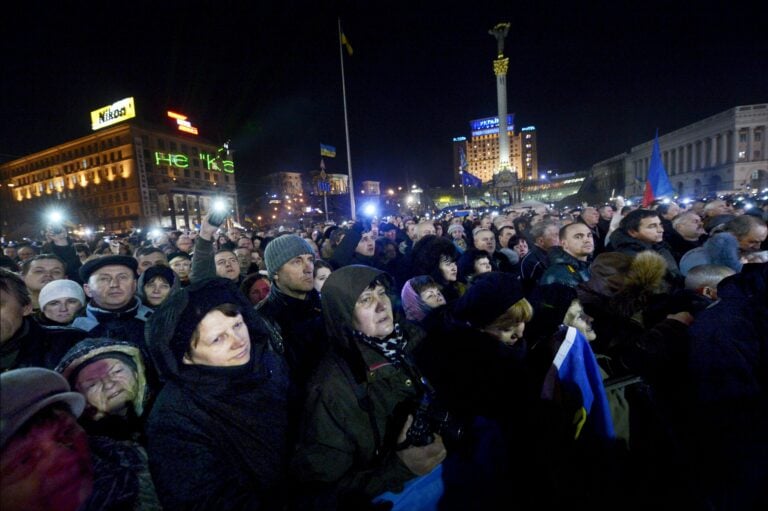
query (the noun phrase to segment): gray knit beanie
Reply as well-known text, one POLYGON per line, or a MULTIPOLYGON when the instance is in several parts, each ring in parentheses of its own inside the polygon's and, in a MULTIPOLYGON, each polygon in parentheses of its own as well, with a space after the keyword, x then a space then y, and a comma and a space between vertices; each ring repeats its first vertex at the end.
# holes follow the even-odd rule
POLYGON ((314 255, 314 251, 304 238, 293 234, 279 236, 271 240, 267 245, 264 254, 264 261, 270 278, 273 278, 276 272, 288 261, 298 256, 306 254, 310 255, 314 255))

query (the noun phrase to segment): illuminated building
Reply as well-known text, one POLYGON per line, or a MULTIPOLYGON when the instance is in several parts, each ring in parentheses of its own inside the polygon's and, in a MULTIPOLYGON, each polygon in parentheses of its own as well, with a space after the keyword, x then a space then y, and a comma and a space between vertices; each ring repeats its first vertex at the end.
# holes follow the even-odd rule
POLYGON ((114 232, 124 232, 137 227, 165 227, 177 229, 190 229, 206 215, 214 198, 226 199, 236 220, 238 214, 234 165, 227 148, 193 135, 196 129, 182 114, 168 115, 178 122, 177 131, 164 126, 153 126, 134 118, 132 97, 91 113, 94 133, 5 163, 0 164, 0 181, 3 185, 3 204, 4 232, 14 231, 6 219, 20 215, 31 220, 50 205, 60 207, 73 225, 114 232))
MULTIPOLYGON (((471 138, 468 142, 465 137, 454 137, 454 161, 460 160, 461 151, 465 151, 467 162, 466 170, 486 183, 492 180, 498 168, 500 147, 499 138, 499 122, 497 116, 470 121, 471 138)), ((538 180, 538 165, 536 135, 536 129, 532 126, 523 128, 519 133, 515 133, 514 122, 514 114, 508 114, 506 123, 509 141, 509 157, 510 165, 509 170, 521 180, 538 180)), ((458 178, 458 170, 456 170, 457 182, 461 182, 458 178)))

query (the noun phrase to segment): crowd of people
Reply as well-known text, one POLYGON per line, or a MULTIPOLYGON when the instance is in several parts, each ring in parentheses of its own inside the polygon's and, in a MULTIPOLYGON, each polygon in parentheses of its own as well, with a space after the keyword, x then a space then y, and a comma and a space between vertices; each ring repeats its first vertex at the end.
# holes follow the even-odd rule
POLYGON ((544 208, 439 218, 397 217, 253 232, 235 227, 224 229, 209 215, 196 231, 166 231, 143 240, 130 235, 92 241, 75 239, 60 226, 50 225, 41 240, 5 244, 0 262, 0 391, 0 508, 9 510, 238 509, 396 510, 543 509, 578 504, 596 509, 666 507, 708 510, 768 509, 768 205, 745 209, 722 198, 682 205, 669 200, 634 208, 619 201, 561 211, 544 208))

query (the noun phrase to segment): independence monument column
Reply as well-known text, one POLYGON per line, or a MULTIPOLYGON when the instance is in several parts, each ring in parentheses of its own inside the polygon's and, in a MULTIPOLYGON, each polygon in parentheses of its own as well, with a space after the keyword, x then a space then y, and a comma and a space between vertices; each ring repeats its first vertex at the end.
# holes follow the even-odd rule
POLYGON ((498 168, 493 172, 496 174, 503 170, 510 170, 510 149, 507 119, 507 98, 506 77, 509 59, 504 57, 504 40, 507 35, 511 23, 499 23, 487 32, 496 38, 498 51, 497 57, 493 62, 493 66, 497 81, 497 95, 499 126, 499 163, 498 168))

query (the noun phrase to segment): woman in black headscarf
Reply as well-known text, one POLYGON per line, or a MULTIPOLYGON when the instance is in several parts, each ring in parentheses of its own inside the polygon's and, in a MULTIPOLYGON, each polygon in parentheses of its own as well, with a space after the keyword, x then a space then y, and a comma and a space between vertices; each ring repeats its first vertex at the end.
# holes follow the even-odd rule
POLYGON ((218 278, 195 283, 171 295, 149 319, 146 334, 159 374, 165 382, 150 415, 147 428, 150 468, 163 506, 168 509, 275 509, 281 507, 285 497, 280 491, 283 484, 288 451, 288 392, 289 382, 280 339, 257 314, 249 302, 231 281, 218 278))

